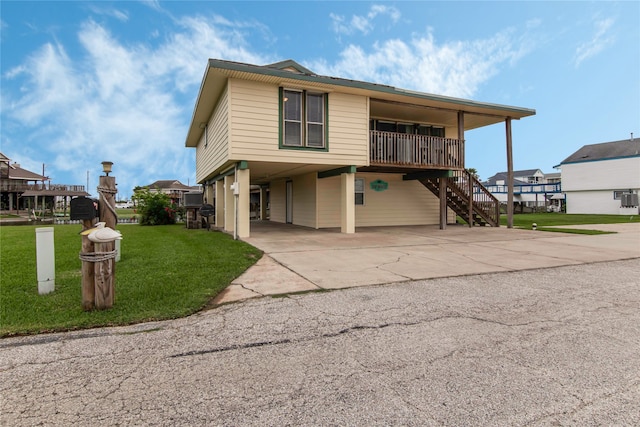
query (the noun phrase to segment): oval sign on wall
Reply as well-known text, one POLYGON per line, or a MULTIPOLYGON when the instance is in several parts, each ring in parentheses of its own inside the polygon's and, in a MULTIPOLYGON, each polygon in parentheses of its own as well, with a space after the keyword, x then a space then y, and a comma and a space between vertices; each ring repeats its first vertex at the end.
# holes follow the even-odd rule
POLYGON ((388 183, 382 180, 378 179, 377 180, 370 182, 370 188, 375 191, 379 192, 384 191, 388 189, 388 183))

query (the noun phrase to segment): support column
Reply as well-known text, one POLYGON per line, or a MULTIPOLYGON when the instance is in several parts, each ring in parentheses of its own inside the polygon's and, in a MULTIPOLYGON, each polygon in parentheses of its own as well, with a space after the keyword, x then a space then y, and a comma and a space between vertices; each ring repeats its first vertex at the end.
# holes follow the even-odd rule
POLYGON ((268 203, 267 196, 267 186, 261 186, 260 193, 260 219, 264 221, 265 220, 267 220, 267 207, 268 203))
POLYGON ((355 232, 355 173, 341 173, 341 233, 351 234, 355 232))
POLYGON ((238 169, 237 174, 237 181, 239 188, 239 195, 237 196, 237 238, 246 238, 250 237, 250 169, 238 169))
POLYGON ((225 191, 224 180, 219 180, 215 182, 215 227, 220 229, 224 229, 225 223, 225 191))
MULTIPOLYGON (((468 182, 469 189, 469 193, 468 214, 469 218, 468 225, 469 227, 473 227, 474 223, 473 214, 473 180, 469 175, 469 184, 468 182)), ((458 139, 464 141, 465 138, 464 133, 464 111, 458 111, 458 115, 457 119, 458 125, 458 139)), ((461 163, 464 168, 465 164, 464 160, 463 158, 461 163)), ((463 149, 463 156, 465 152, 463 149)))
POLYGON ((507 228, 513 228, 513 217, 514 181, 513 160, 512 151, 512 139, 511 118, 507 117, 505 121, 506 129, 506 141, 507 163, 507 186, 508 190, 507 197, 507 228))
POLYGON ((213 205, 215 197, 214 193, 214 184, 206 184, 206 182, 203 186, 204 194, 203 193, 204 198, 203 203, 209 204, 213 205))
POLYGON ((445 231, 447 223, 447 195, 446 188, 447 190, 448 177, 440 177, 438 181, 439 181, 439 198, 440 204, 439 202, 440 210, 440 229, 445 231))
POLYGON ((224 229, 226 232, 233 233, 235 229, 235 223, 234 200, 233 190, 231 187, 234 181, 235 177, 234 175, 229 175, 224 177, 224 197, 225 201, 224 216, 224 229))

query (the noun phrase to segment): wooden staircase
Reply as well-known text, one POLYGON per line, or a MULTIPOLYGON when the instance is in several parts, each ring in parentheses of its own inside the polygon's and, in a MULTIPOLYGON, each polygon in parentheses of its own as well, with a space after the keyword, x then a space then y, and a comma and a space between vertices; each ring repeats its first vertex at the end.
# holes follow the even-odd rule
POLYGON ((499 227, 500 212, 499 209, 499 202, 475 177, 465 170, 455 170, 452 176, 445 178, 423 178, 418 180, 434 194, 439 197, 439 189, 440 179, 446 179, 447 183, 446 191, 447 205, 450 208, 468 224, 483 226, 489 225, 495 227, 499 227), (472 200, 472 209, 468 206, 472 200))

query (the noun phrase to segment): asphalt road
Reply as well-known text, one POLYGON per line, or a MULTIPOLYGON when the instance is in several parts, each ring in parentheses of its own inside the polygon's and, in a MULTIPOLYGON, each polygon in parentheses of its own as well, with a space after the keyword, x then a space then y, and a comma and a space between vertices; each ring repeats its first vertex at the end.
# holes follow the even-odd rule
POLYGON ((58 334, 0 340, 0 426, 37 425, 225 425, 232 426, 255 425, 466 425, 640 425, 640 259, 625 261, 420 281, 277 298, 263 298, 227 305, 180 320, 58 334))

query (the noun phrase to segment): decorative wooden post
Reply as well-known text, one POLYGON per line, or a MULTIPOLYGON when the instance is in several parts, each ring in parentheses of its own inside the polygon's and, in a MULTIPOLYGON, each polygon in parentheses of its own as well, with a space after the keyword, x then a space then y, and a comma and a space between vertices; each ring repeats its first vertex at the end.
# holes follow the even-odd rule
MULTIPOLYGON (((84 311, 92 311, 95 307, 95 293, 94 270, 94 261, 86 260, 81 257, 82 261, 82 269, 81 267, 82 275, 82 307, 84 311)), ((95 252, 94 243, 88 239, 88 235, 82 235, 82 254, 89 254, 95 252)), ((89 229, 94 226, 94 220, 85 220, 83 222, 83 230, 89 229)))
MULTIPOLYGON (((95 305, 96 309, 107 309, 112 307, 115 299, 115 241, 99 243, 95 244, 96 256, 105 255, 99 259, 95 264, 95 305)), ((105 175, 99 177, 99 182, 98 191, 100 195, 99 212, 100 221, 105 223, 105 227, 115 229, 117 222, 117 214, 115 210, 115 194, 117 193, 115 177, 109 176, 113 163, 105 161, 102 164, 105 175)))

